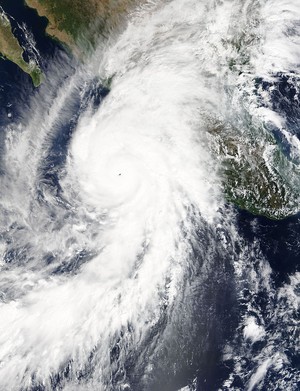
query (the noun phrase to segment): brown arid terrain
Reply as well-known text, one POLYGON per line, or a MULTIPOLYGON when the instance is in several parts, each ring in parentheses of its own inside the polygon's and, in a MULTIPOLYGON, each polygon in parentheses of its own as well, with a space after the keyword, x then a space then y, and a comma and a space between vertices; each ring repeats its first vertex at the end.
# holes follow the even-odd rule
POLYGON ((73 53, 78 55, 87 53, 94 47, 100 36, 104 38, 107 36, 110 30, 117 27, 123 18, 133 5, 138 2, 135 0, 91 0, 86 1, 74 0, 25 0, 28 6, 37 10, 38 14, 47 18, 49 22, 47 29, 47 33, 69 47, 73 53))
MULTIPOLYGON (((108 36, 110 31, 118 27, 126 14, 138 0, 89 0, 84 2, 77 0, 25 0, 26 5, 35 9, 40 16, 45 16, 48 20, 48 25, 46 31, 49 35, 63 44, 77 57, 82 59, 93 50, 100 38, 104 39, 108 36)), ((31 76, 34 86, 38 86, 42 80, 42 74, 37 64, 26 62, 23 58, 23 49, 20 45, 12 30, 9 19, 5 13, 0 11, 0 54, 5 58, 13 62, 31 76)))
POLYGON ((28 73, 31 77, 34 85, 37 86, 41 83, 42 77, 41 71, 38 66, 34 62, 28 63, 23 59, 23 49, 20 45, 17 39, 13 34, 11 25, 9 19, 4 12, 0 12, 0 54, 5 58, 13 62, 21 68, 24 72, 28 73))

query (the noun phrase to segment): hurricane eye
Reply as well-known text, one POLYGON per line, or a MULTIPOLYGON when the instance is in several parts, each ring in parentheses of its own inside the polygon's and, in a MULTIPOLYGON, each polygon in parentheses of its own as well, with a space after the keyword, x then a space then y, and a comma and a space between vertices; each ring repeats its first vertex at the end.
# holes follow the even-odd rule
POLYGON ((0 0, 0 391, 210 391, 299 390, 299 321, 298 308, 300 292, 299 256, 300 244, 300 0, 133 0, 0 0))

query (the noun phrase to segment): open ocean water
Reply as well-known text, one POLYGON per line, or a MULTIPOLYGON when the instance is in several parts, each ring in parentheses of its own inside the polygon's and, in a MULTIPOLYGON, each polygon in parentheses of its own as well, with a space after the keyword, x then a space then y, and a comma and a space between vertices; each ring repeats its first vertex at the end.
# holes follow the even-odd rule
MULTIPOLYGON (((46 20, 17 0, 0 0, 0 5, 10 16, 15 33, 27 50, 27 56, 35 56, 45 74, 45 83, 35 90, 29 77, 10 62, 0 59, 0 165, 1 181, 0 204, 0 274, 0 391, 48 390, 175 391, 180 389, 205 391, 230 390, 295 391, 300 389, 299 355, 300 215, 276 221, 241 210, 223 200, 213 158, 207 150, 194 118, 200 113, 215 111, 215 93, 225 99, 214 82, 214 64, 198 73, 200 65, 190 60, 191 52, 200 60, 209 36, 204 34, 202 13, 218 27, 222 18, 214 20, 230 2, 226 1, 210 5, 206 2, 180 1, 151 5, 134 18, 125 32, 96 53, 90 64, 79 65, 62 46, 45 35, 46 20), (113 74, 112 86, 107 86, 105 82, 113 74)), ((285 119, 289 133, 299 138, 300 111, 297 68, 294 83, 290 72, 276 73, 275 79, 255 78, 255 88, 268 94, 268 107, 285 119)), ((271 132, 287 156, 294 160, 288 140, 274 125, 271 132)))

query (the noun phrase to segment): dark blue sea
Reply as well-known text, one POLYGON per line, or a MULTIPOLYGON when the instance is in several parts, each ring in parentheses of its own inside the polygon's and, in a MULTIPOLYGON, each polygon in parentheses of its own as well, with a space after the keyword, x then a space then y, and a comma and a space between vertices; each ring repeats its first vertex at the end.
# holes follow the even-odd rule
MULTIPOLYGON (((268 332, 273 335, 277 329, 287 325, 273 324, 270 318, 273 296, 266 290, 259 290, 253 294, 245 288, 243 292, 238 292, 242 285, 228 284, 225 288, 216 282, 213 296, 217 301, 215 318, 209 325, 210 329, 206 347, 201 345, 202 338, 194 339, 192 348, 184 354, 184 362, 174 376, 164 369, 158 372, 152 391, 175 391, 193 382, 194 390, 207 391, 227 390, 223 384, 230 374, 234 372, 234 360, 223 361, 222 354, 224 346, 235 337, 240 315, 247 310, 247 304, 250 300, 253 307, 268 320, 268 332), (237 300, 236 297, 241 295, 245 298, 237 300), (206 353, 204 357, 201 350, 206 353)), ((280 220, 272 220, 262 216, 256 216, 246 211, 235 208, 238 232, 244 240, 245 246, 257 243, 261 256, 267 260, 271 268, 272 292, 276 292, 290 281, 290 277, 300 270, 299 256, 300 252, 300 214, 280 220)), ((59 61, 63 66, 61 73, 61 81, 63 81, 75 72, 76 62, 66 48, 45 34, 47 20, 37 15, 36 11, 25 6, 22 0, 0 0, 0 5, 9 16, 16 36, 26 46, 26 40, 20 27, 24 22, 33 35, 39 55, 40 65, 46 79, 49 74, 49 65, 59 61)), ((65 161, 69 143, 78 120, 80 112, 91 101, 95 107, 99 106, 109 91, 96 81, 92 81, 89 94, 82 95, 80 88, 74 89, 70 105, 73 113, 62 116, 52 141, 51 149, 41 168, 41 175, 50 187, 60 195, 58 172, 65 161)), ((25 121, 24 113, 28 113, 30 98, 36 94, 39 89, 46 89, 49 81, 35 89, 29 76, 8 60, 0 59, 0 154, 3 153, 4 134, 10 124, 25 121)), ((299 102, 296 98, 296 92, 283 74, 273 92, 273 107, 287 117, 294 134, 299 137, 300 113, 299 102)), ((257 342, 243 351, 237 349, 237 354, 241 354, 244 373, 253 369, 250 357, 262 348, 262 342, 257 342)), ((276 372, 271 370, 263 386, 259 389, 263 391, 279 390, 289 391, 273 385, 279 383, 276 372)), ((281 343, 286 347, 285 354, 295 371, 300 369, 300 359, 295 350, 290 349, 290 344, 281 343)), ((127 370, 133 383, 138 384, 132 391, 143 391, 139 386, 139 374, 134 373, 135 364, 129 360, 127 370)), ((244 380, 237 375, 231 389, 238 390, 246 390, 244 380)), ((282 144, 282 149, 289 153, 289 147, 274 128, 274 134, 278 142, 282 144)), ((199 313, 204 312, 201 306, 210 302, 210 292, 205 292, 206 299, 199 303, 199 313)), ((60 376, 52 378, 53 390, 59 390, 60 376)), ((256 80, 265 90, 271 87, 262 80, 256 80)), ((254 256, 249 259, 255 269, 257 260, 254 256)), ((229 266, 224 272, 233 277, 232 271, 229 266)), ((199 333, 204 333, 203 326, 195 326, 199 333)), ((39 385, 30 390, 44 390, 43 386, 39 385)), ((289 338, 283 332, 279 338, 289 338)), ((195 322, 200 322, 195 313, 195 322)), ((300 296, 300 285, 297 290, 300 296)), ((243 248, 235 251, 242 252, 243 248)), ((63 273, 64 269, 56 272, 63 273)), ((234 343, 238 345, 238 339, 234 343)))

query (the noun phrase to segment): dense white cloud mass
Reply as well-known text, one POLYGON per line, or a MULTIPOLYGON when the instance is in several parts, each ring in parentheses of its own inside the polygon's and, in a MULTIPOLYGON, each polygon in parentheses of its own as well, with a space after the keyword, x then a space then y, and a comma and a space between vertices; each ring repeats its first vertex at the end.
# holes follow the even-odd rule
MULTIPOLYGON (((7 130, 3 165, 6 171, 0 188, 3 238, 1 245, 2 258, 0 284, 3 295, 0 307, 0 390, 28 390, 40 385, 49 391, 60 383, 64 390, 129 390, 125 367, 128 359, 136 354, 145 373, 151 377, 154 358, 169 331, 165 325, 179 315, 182 297, 188 293, 193 298, 195 286, 188 279, 200 278, 200 284, 212 286, 221 282, 220 273, 228 267, 234 269, 238 289, 246 278, 247 262, 255 256, 252 247, 236 251, 235 243, 242 243, 236 232, 233 214, 225 211, 218 159, 211 152, 211 137, 206 131, 208 121, 231 121, 238 128, 244 108, 239 103, 246 89, 251 90, 250 73, 271 78, 274 71, 290 70, 299 56, 296 36, 287 44, 283 32, 293 21, 299 7, 297 1, 289 2, 284 23, 275 23, 286 4, 282 1, 265 1, 262 6, 255 1, 219 1, 174 0, 165 4, 150 4, 132 13, 124 32, 99 49, 85 69, 81 68, 54 93, 50 86, 45 86, 31 102, 29 123, 7 130), (52 143, 64 115, 70 115, 74 90, 86 92, 93 77, 106 80, 112 77, 111 90, 97 109, 87 106, 81 112, 68 147, 66 160, 56 173, 57 189, 43 173, 43 166, 49 157, 52 143), (245 27, 254 40, 245 45, 245 52, 238 52, 232 42, 239 39, 245 27), (244 75, 229 70, 228 59, 234 57, 242 64, 241 56, 247 58, 244 75), (280 53, 283 45, 285 49, 277 68, 273 61, 275 47, 280 53), (162 329, 161 339, 154 332, 159 325, 162 329), (113 360, 112 353, 117 347, 118 352, 113 360), (146 345, 153 346, 148 353, 146 345)), ((270 269, 262 257, 260 269, 251 271, 249 281, 254 290, 269 287, 270 269)), ((264 327, 257 324, 255 314, 244 322, 244 337, 253 343, 265 337, 264 327)), ((249 391, 262 380, 274 359, 267 360, 265 351, 258 358, 249 385, 249 391)), ((267 113, 258 110, 250 95, 245 105, 259 118, 265 119, 267 113)), ((194 310, 192 306, 180 313, 186 323, 194 310)), ((269 110, 267 119, 275 122, 279 119, 269 110)), ((243 373, 236 364, 236 373, 243 373)))

